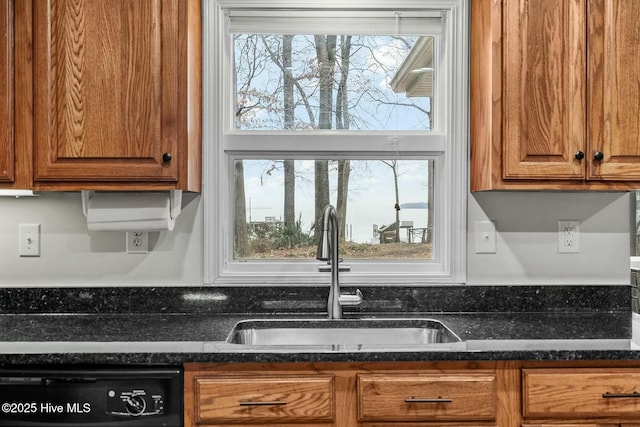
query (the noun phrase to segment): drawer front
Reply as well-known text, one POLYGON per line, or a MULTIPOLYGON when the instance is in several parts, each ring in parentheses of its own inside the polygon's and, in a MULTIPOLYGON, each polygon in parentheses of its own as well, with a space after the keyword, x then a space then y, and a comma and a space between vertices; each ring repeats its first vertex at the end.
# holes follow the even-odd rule
POLYGON ((496 395, 496 379, 494 374, 404 374, 400 375, 370 374, 359 374, 357 380, 358 406, 358 416, 360 421, 394 421, 465 420, 491 420, 495 419, 496 395))
POLYGON ((633 418, 637 420, 640 416, 640 369, 609 369, 570 368, 566 369, 523 369, 523 416, 529 417, 543 418, 547 417, 560 418, 599 418, 610 417, 633 418))
POLYGON ((244 422, 261 423, 314 422, 331 422, 334 418, 334 379, 332 375, 296 376, 289 376, 285 378, 274 376, 230 376, 196 377, 196 418, 199 423, 205 422, 219 424, 244 422))

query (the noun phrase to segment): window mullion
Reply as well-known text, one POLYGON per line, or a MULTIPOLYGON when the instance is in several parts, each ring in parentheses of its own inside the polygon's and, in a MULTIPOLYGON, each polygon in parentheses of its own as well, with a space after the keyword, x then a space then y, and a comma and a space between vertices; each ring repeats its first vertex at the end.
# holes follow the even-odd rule
POLYGON ((277 133, 268 133, 256 132, 254 133, 231 133, 224 135, 224 151, 228 153, 243 152, 259 153, 264 152, 320 153, 324 152, 333 153, 383 153, 396 152, 419 153, 442 153, 446 151, 446 135, 436 134, 412 135, 378 135, 365 133, 359 134, 320 133, 306 134, 281 132, 277 133))

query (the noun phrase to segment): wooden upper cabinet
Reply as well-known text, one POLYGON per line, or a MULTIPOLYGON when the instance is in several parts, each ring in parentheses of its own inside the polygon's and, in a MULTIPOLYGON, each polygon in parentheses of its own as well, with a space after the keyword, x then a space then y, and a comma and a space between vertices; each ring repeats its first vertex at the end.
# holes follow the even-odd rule
POLYGON ((628 189, 640 186, 640 4, 635 0, 478 0, 471 11, 471 191, 499 189, 628 189))
POLYGON ((561 178, 584 178, 582 163, 574 158, 574 152, 584 150, 585 90, 585 12, 584 1, 535 0, 531 1, 506 1, 504 5, 504 48, 503 53, 505 74, 504 89, 504 126, 505 134, 503 175, 505 179, 538 179, 550 176, 561 178))
POLYGON ((0 185, 7 185, 14 182, 15 172, 15 144, 14 121, 14 76, 13 43, 14 26, 12 0, 0 0, 0 23, 2 30, 0 33, 0 121, 2 124, 0 127, 0 185))
POLYGON ((90 0, 33 0, 34 71, 34 177, 36 189, 129 189, 175 189, 200 190, 200 11, 199 0, 90 0))
POLYGON ((588 69, 589 87, 587 127, 588 137, 592 152, 600 151, 604 157, 602 161, 592 162, 588 178, 592 179, 613 180, 640 181, 640 3, 636 0, 589 0, 588 5, 589 16, 588 27, 589 32, 588 69))

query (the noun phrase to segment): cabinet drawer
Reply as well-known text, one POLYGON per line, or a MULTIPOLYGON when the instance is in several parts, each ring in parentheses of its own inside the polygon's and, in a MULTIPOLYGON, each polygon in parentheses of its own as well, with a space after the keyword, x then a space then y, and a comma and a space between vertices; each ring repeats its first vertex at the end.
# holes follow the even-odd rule
POLYGON ((528 417, 580 418, 617 417, 638 419, 640 415, 640 369, 623 368, 613 369, 567 368, 569 369, 523 369, 523 416, 528 417))
POLYGON ((404 374, 400 375, 372 374, 359 374, 357 380, 358 406, 358 416, 360 421, 473 420, 491 420, 495 419, 496 395, 496 379, 494 374, 404 374))
POLYGON ((257 375, 255 376, 232 376, 196 377, 195 393, 196 418, 199 423, 205 422, 219 424, 245 422, 257 423, 316 422, 331 422, 334 418, 334 379, 332 375, 294 376, 281 377, 257 375))

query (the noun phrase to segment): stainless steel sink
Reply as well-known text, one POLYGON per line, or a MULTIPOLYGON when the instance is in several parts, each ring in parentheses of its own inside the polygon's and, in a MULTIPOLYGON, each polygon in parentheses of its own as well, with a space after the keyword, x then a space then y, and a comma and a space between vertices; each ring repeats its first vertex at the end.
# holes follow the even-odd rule
POLYGON ((289 319, 285 320, 252 320, 242 321, 236 324, 227 339, 227 343, 260 346, 320 346, 333 345, 356 346, 383 346, 387 347, 410 346, 420 346, 447 343, 454 343, 462 341, 458 336, 441 322, 429 319, 384 319, 330 320, 289 319))

